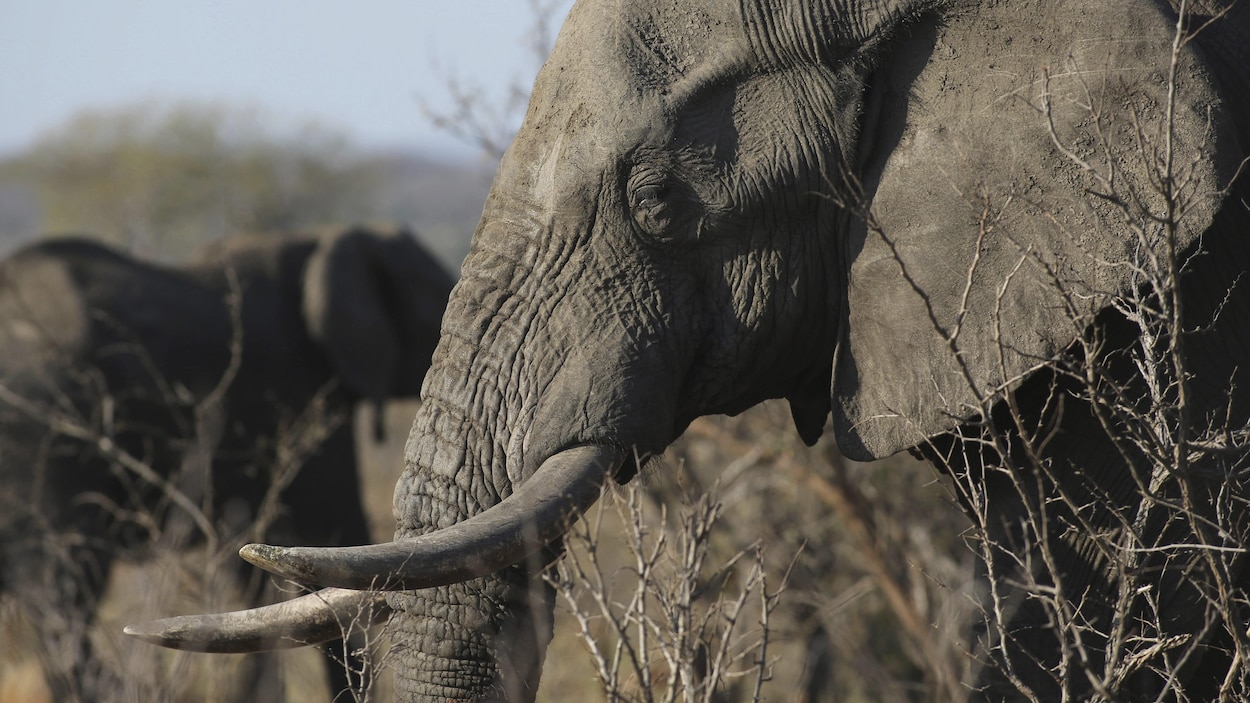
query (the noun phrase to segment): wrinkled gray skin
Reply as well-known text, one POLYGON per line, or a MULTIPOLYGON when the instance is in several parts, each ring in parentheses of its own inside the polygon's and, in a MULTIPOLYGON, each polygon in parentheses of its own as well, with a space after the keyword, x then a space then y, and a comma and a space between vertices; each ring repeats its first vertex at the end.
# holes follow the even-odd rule
MULTIPOLYGON (((497 503, 558 449, 594 442, 658 454, 698 415, 738 412, 767 398, 789 398, 800 434, 813 441, 831 412, 840 447, 854 459, 883 457, 954 429, 993 396, 1069 346, 1077 333, 1041 264, 1049 264, 1078 296, 1076 313, 1092 314, 1138 283, 1115 262, 1133 243, 1117 212, 1085 191, 1095 186, 1054 148, 1041 108, 1047 69, 1055 135, 1092 159, 1084 91, 1109 91, 1108 106, 1128 95, 1152 105, 1147 118, 1160 117, 1174 18, 1172 7, 1145 0, 1091 7, 1087 2, 1004 2, 988 9, 971 2, 583 2, 576 4, 539 79, 522 129, 503 161, 447 313, 395 498, 399 539, 450 525, 497 503), (995 227, 978 242, 984 197, 994 205, 995 227), (965 279, 978 249, 974 284, 965 294, 965 279), (948 338, 958 322, 958 362, 948 338), (871 207, 877 228, 859 215, 871 207)), ((552 594, 527 566, 464 584, 392 595, 393 627, 408 650, 396 660, 397 697, 404 701, 532 699, 550 634, 552 594)), ((1189 311, 1199 320, 1247 266, 1245 206, 1222 194, 1249 142, 1247 12, 1238 10, 1181 51, 1175 125, 1176 163, 1192 164, 1198 183, 1178 244, 1186 249, 1209 227, 1201 273, 1188 278, 1189 311)), ((1241 285, 1212 333, 1193 344, 1202 410, 1221 406, 1230 379, 1246 384, 1247 286, 1241 285)), ((1124 471, 1074 400, 1064 416, 1073 441, 1050 444, 1053 458, 1104 475, 1124 471)), ((1125 130, 1112 136, 1121 186, 1147 191, 1148 178, 1125 130)), ((1245 398, 1232 402, 1233 422, 1245 421, 1245 398)))
MULTIPOLYGON (((145 263, 89 240, 49 239, 19 250, 0 265, 0 584, 28 607, 48 638, 64 623, 62 648, 44 661, 55 701, 102 700, 112 685, 94 664, 80 626, 90 622, 114 559, 154 538, 142 520, 161 520, 164 541, 177 534, 197 538, 197 526, 148 481, 102 456, 91 436, 104 437, 167 478, 203 510, 223 541, 238 539, 255 517, 275 470, 277 441, 291 445, 301 414, 331 431, 298 465, 294 479, 281 494, 281 510, 268 535, 328 545, 362 544, 369 540, 359 492, 351 411, 358 402, 416 395, 429 363, 452 278, 410 234, 353 228, 317 235, 246 235, 215 243, 182 268, 145 263), (233 292, 227 271, 237 279, 241 333, 237 369, 229 370, 234 326, 227 302, 233 292), (77 427, 67 436, 48 419, 60 418, 77 427), (197 459, 212 456, 211 484, 197 459), (62 664, 67 658, 83 665, 71 671, 62 664), (221 403, 204 405, 219 390, 221 403)), ((330 683, 337 691, 348 684, 342 665, 330 664, 330 683)))
MULTIPOLYGON (((1079 398, 1041 366, 1063 353, 1090 323, 1105 327, 1107 369, 1132 374, 1116 350, 1136 345, 1136 333, 1104 308, 1143 283, 1125 263, 1132 253, 1166 253, 1157 235, 1140 243, 1100 186, 1072 160, 1115 164, 1115 190, 1163 213, 1124 109, 1130 102, 1153 145, 1170 143, 1187 208, 1174 242, 1179 252, 1205 251, 1188 262, 1182 291, 1187 327, 1210 327, 1188 339, 1194 424, 1246 424, 1247 397, 1227 393, 1250 382, 1250 287, 1235 279, 1249 269, 1246 177, 1225 192, 1250 143, 1249 16, 1243 4, 1177 52, 1175 101, 1168 92, 1174 9, 1151 0, 1096 4, 1069 0, 977 2, 872 2, 584 0, 575 6, 537 83, 525 124, 503 160, 459 283, 452 294, 394 501, 400 539, 447 527, 500 502, 557 451, 588 444, 658 454, 701 414, 737 412, 767 398, 789 398, 801 436, 814 441, 831 415, 840 448, 854 459, 872 459, 913 447, 965 469, 959 435, 976 434, 975 417, 1002 414, 996 398, 1015 396, 1025 422, 1059 423, 1043 458, 1063 477, 1083 477, 1114 507, 1129 510, 1136 496, 1130 470, 1079 398), (1090 106, 1119 121, 1091 119, 1090 106)), ((523 564, 465 584, 391 594, 398 700, 531 700, 550 636, 552 593, 536 577, 541 564, 523 564)), ((1213 649, 1179 670, 1192 700, 1206 700, 1228 663, 1213 649)), ((1077 593, 1111 593, 1077 543, 1061 565, 1077 593)), ((1020 506, 988 475, 991 538, 1007 539, 1020 506)), ((1055 681, 1036 671, 1021 672, 1043 700, 1059 700, 1055 681)), ((1163 619, 1179 635, 1198 627, 1182 602, 1163 619)), ((1022 631, 1018 654, 1054 660, 1022 631)), ((1135 683, 1144 699, 1161 684, 1146 669, 1135 683)), ((1197 22, 1225 7, 1216 1, 1195 10, 1197 22)), ((990 671, 986 698, 1000 697, 990 671)))

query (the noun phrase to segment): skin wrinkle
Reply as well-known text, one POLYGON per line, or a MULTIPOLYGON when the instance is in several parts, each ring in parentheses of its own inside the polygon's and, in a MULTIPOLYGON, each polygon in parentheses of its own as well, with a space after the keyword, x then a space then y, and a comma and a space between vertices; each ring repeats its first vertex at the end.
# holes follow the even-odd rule
POLYGON ((744 2, 742 7, 743 23, 746 35, 757 58, 761 63, 777 65, 781 63, 781 58, 774 43, 769 38, 778 34, 773 13, 763 6, 766 1, 755 0, 744 2))
POLYGON ((622 45, 651 57, 654 61, 631 61, 633 65, 658 66, 662 67, 650 82, 652 85, 659 86, 671 83, 674 77, 685 74, 685 67, 679 62, 675 53, 667 50, 663 37, 653 26, 643 28, 642 22, 653 18, 644 18, 637 24, 626 22, 620 22, 623 29, 622 45))
MULTIPOLYGON (((739 409, 790 392, 808 402, 810 417, 824 420, 831 358, 850 282, 849 217, 832 203, 844 162, 856 162, 865 85, 883 37, 893 34, 902 16, 933 6, 923 1, 905 11, 889 3, 759 1, 737 3, 724 14, 742 27, 725 38, 669 26, 675 2, 604 4, 579 2, 570 14, 571 38, 561 41, 539 80, 526 125, 502 166, 458 294, 465 327, 444 341, 441 376, 426 383, 433 402, 417 421, 411 471, 404 491, 411 499, 399 531, 463 518, 506 495, 532 464, 569 442, 602 441, 656 452, 697 415, 739 409), (814 12, 842 13, 837 27, 814 12), (657 208, 638 209, 640 188, 657 208), (447 445, 430 446, 429 428, 447 445)), ((527 594, 524 570, 514 569, 461 590, 395 595, 394 604, 413 609, 408 622, 435 615, 425 626, 433 635, 429 665, 459 682, 498 687, 493 662, 508 645, 501 633, 525 632, 518 605, 527 594), (458 663, 476 675, 457 675, 458 663)), ((907 200, 893 209, 921 219, 931 213, 907 200)), ((905 48, 926 50, 922 37, 899 37, 905 48)), ((856 324, 889 326, 888 315, 879 314, 856 324)), ((708 2, 706 13, 725 9, 708 2)))
MULTIPOLYGON (((658 452, 698 414, 739 410, 785 390, 799 390, 832 353, 834 320, 816 312, 826 301, 820 278, 795 264, 817 268, 832 255, 823 235, 792 228, 796 218, 823 229, 831 205, 810 195, 823 187, 825 168, 841 159, 832 121, 818 121, 818 137, 806 142, 796 124, 824 111, 837 76, 828 71, 772 70, 738 80, 739 60, 700 73, 682 65, 685 76, 706 76, 707 86, 683 84, 680 111, 660 124, 632 124, 640 110, 625 110, 619 124, 595 124, 601 113, 551 79, 562 103, 533 103, 529 119, 544 127, 511 147, 507 163, 531 164, 495 188, 458 287, 460 330, 449 330, 438 356, 447 366, 425 384, 434 403, 422 407, 412 437, 439 436, 437 441, 415 441, 397 503, 398 536, 465 518, 506 495, 528 467, 567 443, 598 441, 658 452), (672 223, 657 235, 634 226, 629 190, 658 182, 679 197, 667 202, 672 223), (761 361, 784 372, 771 383, 748 371, 761 361), (575 142, 594 147, 564 155, 575 142), (777 343, 778 351, 765 352, 762 338, 777 343), (554 125, 560 125, 561 144, 553 144, 554 125), (579 220, 584 228, 561 230, 579 220)), ((518 568, 497 579, 481 579, 476 593, 457 595, 444 589, 394 596, 391 604, 424 618, 453 604, 451 617, 433 632, 440 646, 452 641, 452 657, 463 666, 492 666, 491 634, 517 613, 503 607, 526 582, 518 568)), ((661 61, 657 72, 638 74, 636 99, 650 111, 665 90, 646 76, 669 75, 674 67, 661 61)))
MULTIPOLYGON (((503 361, 496 352, 489 361, 470 348, 463 378, 467 386, 472 390, 473 400, 470 412, 473 417, 484 417, 486 413, 501 406, 511 408, 531 406, 536 395, 523 393, 513 393, 511 389, 517 388, 518 381, 527 381, 536 377, 523 365, 529 363, 529 357, 523 354, 514 355, 518 365, 508 373, 508 391, 501 389, 495 369, 503 361), (486 373, 474 372, 475 368, 485 369, 486 373)), ((556 304, 545 297, 537 307, 538 312, 530 319, 514 322, 506 326, 494 324, 496 320, 510 315, 492 315, 480 305, 476 314, 489 318, 483 326, 481 343, 495 351, 507 345, 498 345, 502 338, 514 339, 519 349, 533 348, 532 331, 543 328, 537 322, 548 307, 556 304)), ((530 270, 532 275, 526 277, 526 281, 532 281, 533 288, 539 292, 549 290, 543 279, 547 271, 561 272, 569 269, 568 261, 576 247, 576 242, 570 240, 567 246, 555 247, 556 257, 540 257, 552 261, 546 268, 540 263, 530 270)), ((457 511, 447 511, 441 519, 437 514, 447 505, 458 502, 455 498, 449 499, 445 494, 457 492, 450 488, 426 487, 437 494, 418 510, 419 519, 430 524, 439 524, 457 511)), ((498 446, 502 427, 495 427, 493 443, 478 444, 475 429, 470 428, 468 437, 460 441, 469 446, 498 446)), ((498 459, 488 455, 477 456, 478 466, 497 468, 506 461, 506 455, 498 459)), ((456 473, 457 478, 478 476, 482 473, 472 469, 474 462, 457 462, 445 465, 469 467, 456 473)), ((523 297, 528 291, 523 290, 513 297, 501 292, 496 304, 504 311, 515 300, 523 297)), ((465 485, 463 480, 455 480, 462 495, 479 492, 474 485, 465 485)), ((495 473, 495 484, 505 488, 498 493, 506 494, 509 482, 503 474, 495 473)), ((483 282, 484 292, 477 293, 476 299, 490 299, 497 293, 483 282)), ((477 506, 465 505, 459 513, 466 514, 477 512, 477 506)), ((482 504, 493 503, 496 497, 490 495, 488 500, 478 500, 482 504)), ((504 263, 502 267, 514 271, 518 268, 504 263)), ((448 398, 448 403, 454 403, 454 398, 448 398)), ((526 253, 535 253, 531 247, 526 253)), ((537 344, 541 348, 551 345, 537 344)), ((555 288, 566 289, 567 285, 555 288)))
MULTIPOLYGON (((605 336, 621 339, 620 349, 637 351, 637 358, 645 357, 660 337, 659 331, 664 328, 662 320, 672 316, 664 311, 674 307, 664 302, 672 293, 672 284, 656 277, 656 267, 641 258, 634 258, 624 261, 614 261, 601 255, 593 258, 582 272, 604 282, 594 297, 583 297, 570 302, 577 306, 575 314, 566 315, 563 319, 593 320, 591 325, 577 325, 570 340, 573 348, 602 343, 605 336)), ((594 424, 586 424, 586 430, 594 430, 594 424)))
MULTIPOLYGON (((525 368, 515 367, 505 374, 506 385, 500 386, 498 369, 506 367, 509 359, 519 364, 525 358, 523 354, 498 353, 499 349, 524 348, 531 342, 529 331, 545 309, 540 305, 536 308, 522 307, 517 301, 524 299, 526 290, 511 294, 483 281, 484 290, 478 297, 488 299, 498 297, 498 301, 480 306, 486 322, 479 347, 471 347, 463 383, 471 388, 470 417, 498 418, 501 408, 523 407, 526 395, 517 383, 531 376, 525 368), (513 311, 513 307, 536 310, 532 316, 519 318, 513 311), (481 358, 481 350, 490 350, 492 358, 481 358), (499 344, 502 339, 516 340, 513 345, 499 344), (489 313, 491 306, 498 310, 498 314, 489 313), (481 374, 472 369, 482 369, 481 374)), ((515 446, 515 442, 507 437, 524 437, 524 432, 512 433, 507 431, 515 426, 495 419, 496 427, 491 436, 494 441, 478 444, 485 447, 495 446, 501 449, 502 462, 488 453, 478 457, 481 466, 494 467, 489 486, 478 488, 492 494, 488 498, 493 502, 510 492, 509 485, 520 476, 508 474, 522 469, 509 469, 507 457, 516 453, 508 450, 515 446)), ((501 268, 511 271, 524 270, 529 274, 521 278, 522 285, 530 284, 541 291, 545 273, 542 262, 551 258, 542 256, 531 246, 525 246, 520 267, 512 262, 500 263, 501 268)), ((547 268, 562 269, 573 247, 566 247, 547 268)), ((478 476, 478 472, 468 471, 470 480, 478 476)), ((491 253, 501 259, 506 253, 491 253)))
MULTIPOLYGON (((514 360, 512 374, 512 382, 516 388, 515 403, 508 406, 516 409, 513 421, 525 420, 513 426, 520 428, 508 445, 509 455, 520 457, 527 457, 527 440, 535 419, 533 409, 542 394, 541 388, 545 388, 561 365, 562 360, 534 357, 524 351, 528 349, 547 349, 555 346, 537 341, 540 335, 546 336, 549 331, 544 323, 548 321, 557 305, 555 301, 559 296, 542 299, 533 306, 536 312, 521 332, 524 342, 514 360), (535 372, 530 369, 547 369, 544 373, 535 372)), ((529 474, 528 462, 523 459, 517 465, 516 475, 509 475, 509 480, 515 484, 529 474)), ((565 290, 557 290, 562 294, 565 290)))
MULTIPOLYGON (((575 256, 583 256, 587 237, 572 232, 562 236, 549 236, 547 240, 563 245, 552 247, 553 253, 543 258, 550 259, 550 265, 540 269, 526 283, 532 283, 531 289, 521 291, 519 296, 527 299, 533 314, 525 317, 519 326, 520 350, 514 357, 511 379, 516 388, 516 404, 511 407, 520 409, 514 415, 525 419, 525 424, 519 426, 520 431, 513 434, 514 441, 508 444, 509 454, 518 457, 516 475, 509 475, 510 482, 520 481, 546 457, 538 456, 531 460, 520 460, 526 455, 527 441, 534 419, 533 409, 543 394, 539 389, 548 385, 565 360, 534 358, 524 352, 528 349, 559 349, 563 345, 550 343, 549 337, 553 331, 550 322, 557 317, 555 311, 576 282, 578 266, 572 265, 575 256), (542 373, 531 372, 531 369, 547 369, 542 373)), ((549 232, 555 233, 557 224, 548 225, 549 232)))
MULTIPOLYGON (((414 690, 457 698, 467 691, 490 691, 496 688, 492 676, 475 665, 477 661, 493 658, 498 654, 488 641, 473 638, 474 625, 441 614, 447 612, 459 613, 463 611, 449 608, 432 608, 426 617, 413 620, 398 639, 401 647, 413 639, 440 643, 438 650, 432 653, 415 650, 417 668, 430 675, 430 682, 407 681, 408 677, 396 676, 396 688, 414 690)), ((477 610, 492 610, 504 607, 504 604, 493 599, 469 582, 455 587, 432 589, 424 594, 438 605, 468 604, 477 610)))
POLYGON ((851 11, 845 3, 835 12, 830 12, 826 2, 795 2, 783 0, 756 0, 742 2, 743 20, 757 64, 773 69, 814 64, 832 65, 844 59, 845 54, 860 47, 878 23, 876 18, 861 10, 851 11))
MULTIPOLYGON (((767 311, 776 314, 780 320, 786 302, 783 296, 777 296, 770 305, 755 302, 767 298, 765 280, 784 281, 781 255, 751 263, 748 253, 742 258, 729 259, 724 280, 737 283, 731 295, 731 304, 724 309, 733 310, 737 304, 736 317, 729 318, 729 324, 740 324, 756 335, 768 333, 757 320, 768 320, 767 311), (743 275, 750 270, 755 275, 743 275)), ((746 178, 746 189, 759 193, 779 190, 786 195, 783 207, 761 213, 762 220, 748 229, 759 231, 776 231, 782 228, 781 221, 794 219, 793 213, 802 209, 800 203, 805 188, 779 186, 782 174, 822 172, 820 156, 804 149, 807 145, 796 136, 794 142, 804 152, 800 155, 780 144, 773 144, 777 149, 786 149, 780 153, 775 152, 771 158, 757 160, 771 167, 767 170, 751 169, 741 178, 746 178), (817 167, 798 168, 799 163, 816 163, 817 167)), ((733 360, 719 361, 704 358, 700 363, 714 369, 735 367, 733 360)), ((746 243, 744 251, 753 246, 766 252, 774 244, 766 239, 758 243, 746 243)), ((805 96, 811 94, 796 80, 789 84, 794 92, 805 96)), ((819 177, 809 176, 811 183, 806 192, 816 192, 821 184, 819 177)), ((794 130, 787 130, 782 126, 770 125, 765 130, 793 134, 794 130)), ((784 288, 792 292, 802 287, 795 281, 784 288)), ((758 197, 739 197, 744 202, 759 201, 758 197)), ((782 255, 793 257, 803 252, 787 252, 782 255)), ((816 242, 823 237, 813 237, 816 242)), ((747 336, 739 331, 738 336, 747 336)))
MULTIPOLYGON (((440 421, 454 422, 454 425, 439 433, 444 437, 462 432, 461 423, 453 421, 455 410, 462 404, 454 390, 469 388, 472 395, 474 408, 479 417, 489 417, 492 409, 488 405, 484 406, 480 401, 484 387, 491 387, 495 386, 494 374, 489 371, 490 363, 485 365, 485 373, 472 371, 475 363, 480 362, 480 358, 468 357, 461 383, 440 393, 431 384, 427 384, 427 397, 441 404, 437 406, 451 411, 438 417, 440 421)), ((482 502, 498 500, 490 487, 472 483, 478 476, 473 471, 458 471, 454 480, 465 490, 478 496, 478 500, 482 502)), ((488 451, 491 445, 479 442, 476 446, 481 447, 483 451, 488 451)), ((479 460, 490 459, 489 455, 476 457, 479 460)), ((449 466, 458 466, 463 462, 455 461, 449 466)), ((468 351, 474 348, 468 344, 463 344, 468 351)))
MULTIPOLYGON (((426 402, 431 404, 435 434, 445 440, 462 437, 465 431, 464 421, 456 420, 456 408, 461 406, 453 388, 439 392, 438 387, 427 381, 426 388, 426 402)), ((456 446, 456 443, 437 442, 432 445, 426 444, 427 452, 417 453, 417 447, 409 447, 411 458, 420 461, 424 460, 436 466, 460 467, 462 455, 445 457, 446 461, 441 461, 438 454, 430 454, 429 450, 442 451, 444 447, 456 446)), ((484 491, 482 486, 472 484, 473 472, 453 471, 447 480, 461 486, 462 490, 477 496, 478 502, 497 500, 491 491, 484 491)), ((402 507, 397 493, 397 510, 402 507)), ((491 445, 478 443, 487 449, 491 445)), ((478 456, 478 460, 490 457, 478 456)), ((410 469, 414 462, 410 460, 410 469)), ((464 452, 463 445, 459 451, 464 452)), ((472 376, 466 372, 466 377, 472 376)))

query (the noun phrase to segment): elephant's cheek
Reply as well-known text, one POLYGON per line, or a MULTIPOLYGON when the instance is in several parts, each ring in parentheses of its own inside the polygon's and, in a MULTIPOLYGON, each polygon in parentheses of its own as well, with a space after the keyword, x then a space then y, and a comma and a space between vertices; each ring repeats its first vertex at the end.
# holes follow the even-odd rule
POLYGON ((671 355, 661 353, 639 354, 624 341, 614 344, 601 340, 598 346, 580 345, 571 349, 560 369, 537 402, 533 414, 533 424, 526 435, 523 447, 527 477, 546 458, 574 444, 601 444, 625 447, 646 457, 660 452, 679 434, 676 417, 677 388, 680 384, 671 355))

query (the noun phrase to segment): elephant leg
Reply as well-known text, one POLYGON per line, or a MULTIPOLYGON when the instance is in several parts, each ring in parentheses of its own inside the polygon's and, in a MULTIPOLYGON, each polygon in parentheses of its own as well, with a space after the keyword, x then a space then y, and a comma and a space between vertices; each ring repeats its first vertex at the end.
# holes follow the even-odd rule
POLYGON ((36 627, 36 651, 52 700, 84 703, 106 700, 120 689, 115 673, 103 665, 95 653, 90 638, 100 595, 105 591, 112 557, 106 550, 68 544, 74 538, 58 535, 44 536, 47 550, 14 559, 9 575, 13 582, 11 586, 23 611, 36 627))
POLYGON ((1041 700, 1085 700, 1092 686, 1084 671, 1102 671, 1106 632, 1111 618, 1114 581, 1104 570, 1098 551, 1078 533, 1050 534, 1041 529, 1048 519, 1057 518, 1054 505, 1046 500, 1056 493, 1047 479, 1017 466, 995 468, 985 479, 981 517, 982 536, 980 573, 984 596, 983 664, 975 682, 988 701, 1027 700, 1026 691, 1041 700), (1078 626, 1082 629, 1081 652, 1074 652, 1068 640, 1078 626))
MULTIPOLYGON (((349 426, 333 434, 323 442, 317 454, 302 467, 300 474, 283 495, 283 502, 287 507, 288 521, 278 528, 290 531, 290 543, 335 546, 368 544, 370 540, 367 517, 364 511, 356 467, 356 448, 349 426)), ((343 627, 349 637, 323 644, 320 649, 325 653, 326 678, 328 687, 337 700, 350 700, 364 695, 372 684, 373 666, 368 660, 368 634, 356 623, 344 622, 343 627)))
MULTIPOLYGON (((1196 453, 1161 487, 1162 498, 1181 509, 1177 511, 1153 511, 1146 532, 1161 545, 1206 545, 1209 549, 1162 549, 1147 555, 1140 568, 1161 574, 1155 585, 1162 628, 1166 633, 1192 633, 1201 625, 1206 631, 1198 648, 1178 647, 1166 653, 1170 668, 1181 671, 1191 700, 1217 700, 1234 660, 1248 657, 1244 624, 1250 621, 1247 593, 1250 588, 1250 577, 1245 550, 1250 544, 1250 482, 1245 477, 1250 464, 1250 453, 1243 442, 1229 442, 1227 438, 1246 431, 1250 422, 1250 324, 1250 249, 1244 245, 1244 236, 1250 232, 1250 179, 1242 177, 1233 186, 1231 195, 1217 215, 1199 253, 1185 262, 1186 273, 1181 283, 1185 322, 1184 346, 1188 404, 1187 436, 1224 445, 1220 450, 1196 453)), ((1245 692, 1250 680, 1228 681, 1232 690, 1245 692)))

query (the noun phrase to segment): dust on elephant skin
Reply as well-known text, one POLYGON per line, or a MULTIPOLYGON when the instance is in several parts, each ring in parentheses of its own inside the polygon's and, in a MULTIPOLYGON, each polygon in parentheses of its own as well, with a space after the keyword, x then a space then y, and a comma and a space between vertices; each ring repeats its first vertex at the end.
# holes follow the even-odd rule
MULTIPOLYGON (((1219 587, 1204 592, 1171 555, 1182 521, 1244 512, 1245 431, 1250 405, 1241 389, 1250 384, 1250 306, 1247 183, 1250 10, 1221 0, 1182 7, 1151 0, 1093 4, 1068 0, 672 3, 583 0, 575 5, 536 84, 525 122, 501 164, 446 316, 395 495, 396 541, 362 550, 256 549, 248 557, 275 572, 347 589, 390 583, 397 694, 405 701, 533 699, 551 626, 551 590, 541 581, 534 546, 516 537, 510 565, 483 576, 478 553, 443 562, 475 534, 520 534, 516 514, 563 516, 545 498, 566 493, 576 511, 597 481, 632 478, 637 460, 658 454, 699 416, 740 411, 769 398, 788 399, 800 436, 814 442, 830 423, 841 451, 858 460, 922 451, 967 488, 963 502, 986 544, 987 572, 1004 587, 1001 625, 984 645, 998 663, 973 684, 988 699, 1083 697, 1090 690, 1149 701, 1175 687, 1200 700, 1220 686, 1246 697, 1243 566, 1237 557, 1206 572, 1219 587), (1048 641, 1047 614, 1067 613, 1081 652, 1048 641), (1114 593, 1154 619, 1113 617, 1114 593), (1193 503, 1164 520, 1155 511, 1181 495, 1193 503), (1030 528, 1039 505, 1058 509, 1056 522, 1030 528), (1083 628, 1135 626, 1085 637, 1083 628), (1211 593, 1231 607, 1201 607, 1211 593), (1178 476, 1204 481, 1191 492, 1178 476)), ((1220 524, 1234 556, 1248 541, 1240 518, 1220 524)), ((1201 549, 1184 563, 1211 565, 1201 549)))

